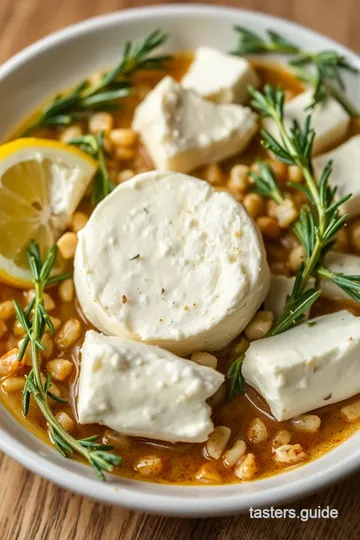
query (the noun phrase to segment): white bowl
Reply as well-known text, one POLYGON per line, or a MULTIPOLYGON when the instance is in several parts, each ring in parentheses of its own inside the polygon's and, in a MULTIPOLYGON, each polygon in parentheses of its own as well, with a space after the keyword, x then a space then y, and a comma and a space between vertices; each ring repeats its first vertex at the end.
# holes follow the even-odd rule
MULTIPOLYGON (((193 49, 200 45, 210 45, 226 51, 234 47, 237 38, 231 27, 238 24, 258 32, 271 28, 306 48, 315 50, 333 48, 346 55, 351 62, 360 68, 360 59, 355 54, 327 38, 292 23, 265 15, 241 10, 197 5, 174 5, 118 12, 86 21, 54 34, 29 47, 0 67, 0 116, 1 138, 5 138, 25 116, 55 92, 75 83, 97 69, 109 66, 116 61, 126 40, 141 38, 155 28, 165 29, 170 35, 169 46, 170 50, 193 49)), ((360 433, 320 459, 278 476, 245 484, 195 487, 161 485, 128 480, 113 476, 106 484, 95 479, 91 468, 71 460, 65 460, 52 448, 44 444, 17 422, 4 408, 0 406, 0 448, 31 470, 68 489, 107 503, 137 510, 167 515, 194 517, 230 514, 248 511, 249 507, 254 508, 288 502, 337 481, 358 468, 360 464, 360 433)), ((350 97, 360 96, 359 81, 349 78, 348 85, 350 97)))

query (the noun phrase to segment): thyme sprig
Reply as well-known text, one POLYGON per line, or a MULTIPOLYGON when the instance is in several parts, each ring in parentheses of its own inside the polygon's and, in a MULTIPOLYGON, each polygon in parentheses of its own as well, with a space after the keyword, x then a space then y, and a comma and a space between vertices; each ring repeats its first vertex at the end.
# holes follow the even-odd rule
MULTIPOLYGON (((283 309, 267 337, 282 333, 302 321, 306 313, 322 293, 318 287, 308 289, 309 280, 312 276, 333 281, 352 298, 360 304, 360 276, 348 276, 332 272, 326 268, 324 260, 326 254, 335 242, 335 236, 344 225, 349 216, 340 214, 339 207, 350 198, 350 194, 336 199, 337 190, 329 185, 329 178, 332 170, 330 161, 324 168, 319 181, 315 178, 312 163, 312 151, 315 135, 309 115, 302 128, 295 120, 290 128, 285 125, 284 116, 284 90, 266 85, 263 93, 250 88, 253 108, 264 117, 270 117, 276 124, 279 134, 276 138, 265 130, 261 131, 262 145, 280 161, 288 165, 295 165, 300 169, 305 181, 305 185, 289 183, 291 187, 302 190, 307 196, 309 203, 302 208, 298 219, 293 226, 294 232, 305 249, 305 259, 298 270, 292 292, 287 298, 283 309)), ((251 173, 258 192, 280 204, 286 200, 273 175, 269 165, 260 162, 257 173, 251 173)), ((245 356, 245 352, 231 364, 228 371, 230 382, 230 397, 244 390, 244 382, 241 373, 241 366, 245 356)))
POLYGON ((267 30, 265 37, 261 36, 242 27, 236 26, 235 30, 238 34, 239 39, 237 48, 231 53, 238 56, 249 54, 264 54, 273 53, 291 56, 288 63, 295 70, 297 77, 314 89, 313 101, 310 107, 313 107, 330 95, 338 101, 351 116, 358 117, 360 113, 344 94, 345 84, 343 76, 343 72, 358 73, 359 70, 348 61, 345 56, 334 50, 326 50, 318 52, 311 52, 301 48, 274 31, 267 30))
POLYGON ((57 249, 55 245, 51 247, 45 260, 41 259, 38 245, 33 240, 27 250, 29 265, 32 275, 35 292, 34 298, 23 311, 20 306, 14 299, 14 303, 17 317, 26 333, 25 338, 18 357, 19 361, 23 360, 27 346, 30 344, 31 350, 32 368, 26 379, 23 395, 23 412, 24 416, 28 415, 30 404, 30 398, 33 397, 39 407, 47 422, 51 439, 61 455, 66 458, 75 453, 82 455, 91 465, 100 479, 105 481, 105 476, 103 471, 110 472, 121 463, 121 458, 108 452, 114 447, 97 442, 99 438, 97 435, 78 440, 71 436, 61 425, 53 414, 48 401, 49 397, 62 403, 68 402, 51 392, 51 378, 48 373, 45 378, 41 372, 39 353, 45 348, 41 341, 47 328, 54 334, 55 330, 44 304, 44 289, 48 286, 68 278, 66 274, 50 276, 56 260, 57 249))
POLYGON ((144 70, 163 70, 171 56, 163 54, 153 55, 154 51, 166 42, 168 35, 160 30, 154 30, 144 40, 136 43, 129 42, 125 44, 122 57, 113 69, 104 72, 97 82, 92 83, 89 79, 84 80, 68 93, 63 95, 57 95, 52 102, 43 109, 36 120, 29 126, 24 134, 28 133, 39 127, 59 125, 67 126, 77 121, 88 117, 89 113, 96 111, 114 110, 118 108, 120 99, 129 95, 133 92, 129 77, 137 71, 144 70))
POLYGON ((104 133, 99 133, 95 135, 88 134, 74 138, 69 141, 69 144, 77 146, 96 160, 98 165, 97 171, 94 178, 91 199, 92 204, 96 204, 106 197, 115 188, 106 165, 106 158, 108 155, 104 147, 104 133))

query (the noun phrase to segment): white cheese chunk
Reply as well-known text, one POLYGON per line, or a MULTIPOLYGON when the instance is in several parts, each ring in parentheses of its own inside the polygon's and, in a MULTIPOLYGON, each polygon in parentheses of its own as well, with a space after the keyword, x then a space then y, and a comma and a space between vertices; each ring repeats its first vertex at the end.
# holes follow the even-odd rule
MULTIPOLYGON (((290 295, 293 289, 295 281, 295 277, 289 277, 278 275, 271 275, 270 289, 264 303, 265 310, 271 311, 274 314, 275 318, 280 315, 285 305, 286 301, 288 295, 290 295)), ((310 278, 308 283, 307 290, 312 288, 315 284, 315 278, 310 278)), ((305 315, 307 320, 309 316, 309 311, 307 311, 305 315)))
POLYGON ((115 337, 109 337, 88 330, 83 344, 78 400, 78 415, 81 424, 96 423, 103 424, 119 432, 132 436, 147 437, 172 442, 182 441, 195 442, 205 442, 213 429, 210 406, 206 404, 206 399, 213 395, 224 381, 224 376, 215 370, 178 357, 160 348, 115 337))
POLYGON ((51 205, 51 211, 55 218, 61 216, 69 222, 72 216, 84 195, 97 169, 91 164, 85 162, 83 171, 78 168, 65 166, 63 163, 54 162, 48 164, 51 171, 51 182, 49 186, 49 198, 51 205))
POLYGON ((316 175, 319 179, 323 169, 330 160, 332 161, 333 170, 329 179, 329 184, 334 187, 337 186, 338 190, 336 195, 338 199, 343 196, 351 193, 352 197, 342 205, 340 209, 342 213, 347 213, 355 215, 360 215, 360 184, 359 180, 360 160, 360 134, 353 137, 336 149, 318 157, 313 161, 314 169, 316 175))
POLYGON ((276 336, 252 342, 246 354, 242 372, 247 384, 255 388, 266 400, 274 417, 279 421, 286 420, 320 407, 344 400, 360 392, 360 319, 345 310, 329 315, 321 316, 276 336))
MULTIPOLYGON (((336 100, 332 98, 328 98, 325 102, 320 103, 315 106, 311 113, 311 126, 315 131, 316 136, 314 141, 313 152, 314 156, 324 151, 328 148, 340 142, 345 136, 349 126, 350 121, 350 117, 347 113, 336 100)), ((304 126, 306 118, 309 114, 309 110, 307 109, 313 100, 313 90, 309 89, 287 102, 284 107, 284 113, 285 125, 288 129, 293 125, 293 121, 296 120, 302 128, 304 126)), ((267 118, 262 121, 264 126, 274 137, 278 138, 279 134, 276 124, 272 119, 267 118)))
POLYGON ((249 97, 248 86, 258 87, 260 82, 258 77, 251 65, 246 59, 223 53, 218 50, 204 46, 198 48, 195 52, 194 60, 181 82, 183 87, 195 90, 201 96, 219 103, 245 103, 249 97))
MULTIPOLYGON (((360 275, 360 257, 355 255, 347 254, 333 251, 327 254, 325 261, 325 265, 330 271, 335 272, 342 273, 346 275, 360 275)), ((349 295, 332 281, 324 279, 320 280, 320 287, 322 291, 322 296, 331 300, 344 300, 358 305, 356 301, 352 299, 349 295)))
POLYGON ((187 172, 206 164, 221 161, 242 151, 247 145, 257 130, 256 116, 251 110, 240 105, 232 105, 215 104, 204 99, 195 92, 184 88, 168 75, 149 93, 141 104, 136 108, 132 127, 141 134, 142 139, 153 161, 158 169, 165 169, 183 172, 187 172))
POLYGON ((141 174, 121 184, 97 206, 86 226, 78 234, 74 276, 77 294, 85 316, 99 329, 105 333, 144 341, 181 354, 198 351, 208 351, 222 349, 247 325, 263 301, 268 291, 270 276, 262 239, 254 223, 245 210, 230 194, 216 191, 205 181, 177 173, 154 171, 141 174))

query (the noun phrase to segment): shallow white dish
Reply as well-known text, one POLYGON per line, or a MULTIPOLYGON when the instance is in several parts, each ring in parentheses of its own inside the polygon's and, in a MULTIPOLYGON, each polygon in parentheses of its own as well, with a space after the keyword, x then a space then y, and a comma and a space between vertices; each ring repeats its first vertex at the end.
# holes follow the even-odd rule
MULTIPOLYGON (((193 49, 200 45, 210 45, 225 51, 235 47, 236 35, 231 29, 236 23, 260 33, 269 27, 308 49, 336 49, 346 55, 353 64, 360 68, 360 58, 347 49, 316 33, 289 22, 261 14, 235 9, 190 5, 174 5, 119 12, 86 21, 54 34, 29 47, 0 67, 0 112, 1 140, 5 138, 24 117, 55 92, 75 83, 97 69, 108 66, 117 60, 125 41, 144 37, 150 31, 158 27, 167 31, 171 36, 168 47, 172 50, 193 49)), ((65 460, 52 448, 44 444, 24 428, 0 405, 0 448, 31 470, 68 489, 107 503, 133 509, 160 514, 189 517, 211 516, 246 512, 251 506, 255 508, 288 502, 333 483, 360 467, 360 433, 320 459, 281 475, 251 483, 223 486, 186 487, 145 483, 113 477, 106 483, 99 483, 89 467, 70 460, 65 460)), ((360 79, 349 78, 347 84, 350 97, 360 96, 360 79)))

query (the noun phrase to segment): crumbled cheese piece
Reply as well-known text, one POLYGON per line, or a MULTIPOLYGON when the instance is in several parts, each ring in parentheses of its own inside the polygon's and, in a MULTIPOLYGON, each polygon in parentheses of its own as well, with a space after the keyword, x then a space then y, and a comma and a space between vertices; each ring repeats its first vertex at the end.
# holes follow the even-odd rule
POLYGON ((215 393, 224 381, 224 376, 215 370, 176 356, 160 348, 116 337, 108 337, 88 330, 82 349, 81 371, 79 381, 78 413, 80 424, 100 423, 126 435, 152 438, 166 441, 205 442, 213 429, 211 418, 211 408, 205 401, 215 393))
POLYGON ((215 104, 204 99, 195 92, 184 88, 168 75, 151 91, 137 108, 135 112, 132 128, 140 133, 143 141, 153 161, 158 169, 188 172, 203 165, 220 161, 239 153, 247 146, 257 130, 257 123, 256 116, 251 110, 240 105, 215 104))
POLYGON ((242 104, 246 103, 249 97, 248 86, 258 87, 260 82, 256 73, 249 62, 243 58, 229 55, 212 48, 203 46, 196 49, 194 60, 181 82, 182 86, 195 91, 204 98, 212 100, 218 103, 238 103, 242 104))

